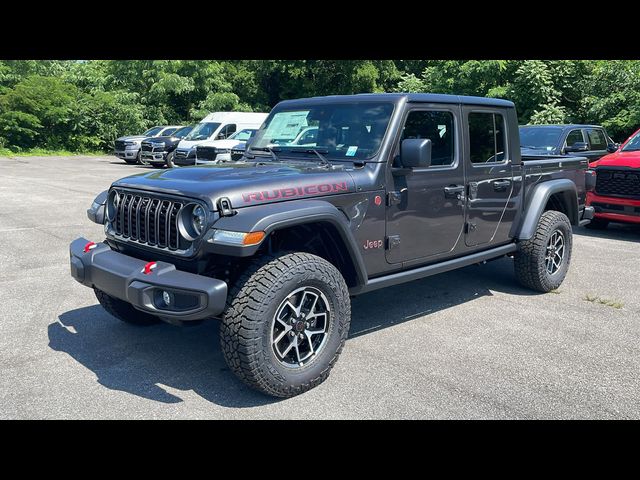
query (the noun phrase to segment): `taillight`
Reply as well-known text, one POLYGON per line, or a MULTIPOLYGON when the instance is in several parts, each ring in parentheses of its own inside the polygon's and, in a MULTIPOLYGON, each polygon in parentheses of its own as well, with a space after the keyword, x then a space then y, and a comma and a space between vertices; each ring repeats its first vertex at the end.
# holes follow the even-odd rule
POLYGON ((589 170, 591 169, 585 171, 585 184, 586 190, 591 192, 595 190, 596 182, 596 171, 594 170, 589 170))

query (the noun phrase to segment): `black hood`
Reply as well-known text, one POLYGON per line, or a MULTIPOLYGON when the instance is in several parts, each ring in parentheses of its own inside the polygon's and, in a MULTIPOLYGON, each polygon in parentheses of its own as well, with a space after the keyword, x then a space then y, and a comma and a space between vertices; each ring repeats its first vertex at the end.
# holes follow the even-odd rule
POLYGON ((222 197, 228 197, 235 208, 267 203, 329 195, 343 194, 355 191, 355 183, 350 173, 340 166, 330 169, 319 166, 305 166, 282 163, 265 164, 245 163, 176 168, 127 177, 114 182, 112 186, 144 190, 188 197, 203 200, 214 211, 217 200, 222 197))

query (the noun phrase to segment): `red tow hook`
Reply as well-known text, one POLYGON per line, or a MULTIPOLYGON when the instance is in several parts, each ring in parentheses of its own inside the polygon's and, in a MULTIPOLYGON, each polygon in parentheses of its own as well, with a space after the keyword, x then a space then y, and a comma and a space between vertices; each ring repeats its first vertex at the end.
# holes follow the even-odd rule
POLYGON ((152 270, 156 268, 156 266, 157 266, 155 261, 151 261, 146 264, 145 265, 142 271, 143 274, 148 275, 152 273, 152 270))
POLYGON ((84 253, 88 253, 91 249, 93 249, 97 247, 96 243, 89 241, 84 247, 83 251, 84 253))

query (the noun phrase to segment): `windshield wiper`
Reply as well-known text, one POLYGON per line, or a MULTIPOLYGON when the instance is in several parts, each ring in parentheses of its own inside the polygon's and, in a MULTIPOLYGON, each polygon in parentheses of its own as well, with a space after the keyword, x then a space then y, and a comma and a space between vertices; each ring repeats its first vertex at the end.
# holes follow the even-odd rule
POLYGON ((331 164, 324 155, 321 154, 318 150, 314 149, 309 149, 304 152, 311 153, 311 152, 315 154, 316 154, 321 161, 321 164, 328 166, 331 166, 331 164))
POLYGON ((255 151, 260 151, 269 152, 274 161, 279 161, 279 158, 271 147, 259 147, 257 148, 251 148, 248 150, 255 151))

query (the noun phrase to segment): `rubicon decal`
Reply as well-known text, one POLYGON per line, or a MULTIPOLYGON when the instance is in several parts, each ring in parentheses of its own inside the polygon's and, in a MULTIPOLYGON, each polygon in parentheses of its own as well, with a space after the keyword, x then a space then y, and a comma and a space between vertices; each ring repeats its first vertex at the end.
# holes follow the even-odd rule
POLYGON ((330 183, 310 185, 301 187, 296 187, 268 190, 256 192, 244 193, 242 195, 245 203, 261 202, 289 198, 302 197, 311 195, 331 193, 342 192, 347 192, 349 189, 346 182, 340 182, 338 183, 330 183))

